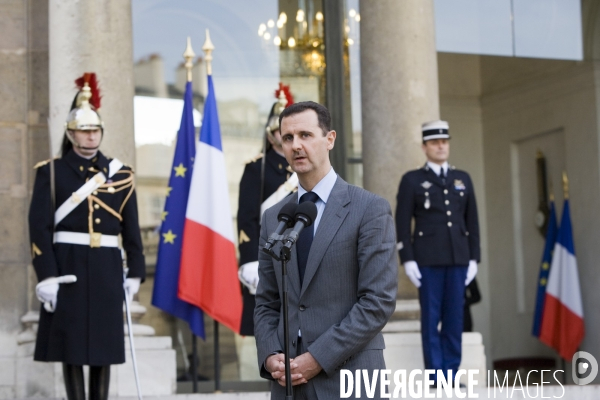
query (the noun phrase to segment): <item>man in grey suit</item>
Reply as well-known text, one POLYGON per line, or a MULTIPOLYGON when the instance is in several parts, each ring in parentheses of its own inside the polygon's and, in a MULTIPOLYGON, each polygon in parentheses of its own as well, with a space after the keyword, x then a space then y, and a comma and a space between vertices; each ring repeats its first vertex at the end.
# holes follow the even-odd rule
MULTIPOLYGON (((381 197, 349 184, 336 175, 329 160, 329 152, 334 146, 336 132, 330 129, 330 114, 326 108, 314 102, 301 102, 288 107, 280 115, 283 151, 291 167, 298 175, 300 184, 297 192, 266 211, 261 224, 260 249, 277 226, 277 216, 283 205, 289 202, 314 201, 318 211, 313 225, 302 231, 288 265, 289 336, 292 379, 295 399, 340 399, 340 369, 367 370, 384 369, 383 350, 385 346, 381 331, 394 311, 396 302, 398 262, 395 247, 395 230, 389 203, 381 197)), ((283 398, 285 394, 285 382, 281 264, 261 251, 259 255, 259 283, 256 295, 255 326, 259 365, 261 376, 274 382, 271 387, 272 398, 283 398)), ((364 383, 360 394, 365 396, 364 383)), ((375 399, 381 394, 377 388, 375 399)))

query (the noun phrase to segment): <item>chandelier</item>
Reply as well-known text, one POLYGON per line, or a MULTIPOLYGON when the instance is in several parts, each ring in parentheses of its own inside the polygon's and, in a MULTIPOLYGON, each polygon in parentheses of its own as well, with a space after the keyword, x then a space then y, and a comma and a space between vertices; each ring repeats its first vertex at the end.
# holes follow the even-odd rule
MULTIPOLYGON (((283 52, 293 52, 301 59, 304 69, 311 74, 321 74, 325 68, 324 45, 324 14, 320 11, 313 12, 309 7, 299 7, 295 13, 295 18, 290 19, 285 11, 280 12, 277 20, 270 19, 265 23, 261 23, 258 28, 258 35, 263 39, 265 44, 277 48, 283 52)), ((351 8, 345 21, 344 34, 345 32, 344 45, 349 46, 353 45, 355 41, 350 34, 352 30, 358 31, 358 24, 360 20, 360 14, 355 10, 351 8)))

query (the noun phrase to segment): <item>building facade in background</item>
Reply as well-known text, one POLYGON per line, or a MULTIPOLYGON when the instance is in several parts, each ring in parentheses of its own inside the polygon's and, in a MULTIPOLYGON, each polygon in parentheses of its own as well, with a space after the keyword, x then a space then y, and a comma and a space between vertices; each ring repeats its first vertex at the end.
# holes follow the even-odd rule
MULTIPOLYGON (((326 103, 334 112, 334 127, 343 139, 332 160, 348 181, 384 196, 395 206, 395 190, 403 173, 425 162, 420 147, 420 123, 439 118, 449 121, 453 143, 450 164, 470 171, 479 201, 482 253, 478 279, 483 301, 472 308, 475 331, 482 333, 489 367, 502 358, 558 357, 531 335, 539 268, 544 242, 534 219, 539 207, 537 153, 545 155, 548 186, 556 200, 558 214, 562 208, 561 173, 569 174, 571 212, 587 332, 581 348, 600 358, 600 314, 593 312, 600 299, 596 260, 600 258, 600 214, 596 212, 600 201, 600 6, 595 0, 457 0, 385 0, 370 2, 321 0, 179 1, 104 0, 99 2, 14 0, 0 4, 0 233, 0 398, 26 397, 46 392, 35 383, 35 367, 27 377, 19 370, 31 348, 30 336, 39 304, 35 298, 26 219, 33 182, 33 165, 55 153, 74 88, 73 80, 83 72, 96 71, 100 81, 107 118, 103 152, 135 166, 141 223, 150 273, 173 151, 173 140, 178 129, 184 80, 181 64, 187 35, 199 56, 207 27, 215 46, 213 70, 231 198, 236 198, 244 163, 260 153, 263 128, 279 82, 289 85, 297 101, 312 100, 326 103)), ((171 336, 177 353, 178 375, 185 375, 191 346, 187 327, 150 306, 152 274, 137 298, 148 310, 140 320, 162 336, 171 336)), ((234 334, 221 328, 222 379, 239 380, 234 334)), ((204 63, 199 57, 194 68, 194 91, 198 125, 206 92, 204 63)), ((200 345, 200 374, 212 379, 212 341, 200 345)), ((400 300, 409 302, 417 297, 400 270, 400 300)))

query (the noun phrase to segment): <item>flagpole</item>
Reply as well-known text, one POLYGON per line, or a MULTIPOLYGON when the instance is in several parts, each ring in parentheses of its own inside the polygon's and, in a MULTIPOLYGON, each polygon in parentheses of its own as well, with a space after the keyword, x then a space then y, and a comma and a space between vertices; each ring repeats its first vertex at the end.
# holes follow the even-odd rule
POLYGON ((563 171, 562 176, 563 184, 563 188, 564 200, 568 200, 569 198, 569 184, 567 175, 566 171, 563 171))
POLYGON ((214 364, 215 386, 215 393, 220 393, 221 391, 220 366, 220 362, 219 341, 219 324, 217 320, 214 320, 214 364))
MULTIPOLYGON (((192 373, 193 393, 198 393, 198 375, 197 370, 198 360, 197 341, 197 337, 192 330, 192 373)), ((192 74, 193 60, 196 55, 193 50, 191 44, 191 39, 188 35, 186 48, 183 54, 183 57, 185 61, 185 67, 187 71, 187 82, 192 82, 192 74)))
MULTIPOLYGON (((214 320, 214 365, 215 393, 221 392, 220 371, 220 363, 219 340, 219 324, 217 320, 214 320)), ((214 50, 214 46, 211 41, 209 31, 210 30, 206 29, 206 39, 204 44, 202 48, 205 54, 205 58, 207 75, 210 76, 212 75, 212 51, 214 50)))

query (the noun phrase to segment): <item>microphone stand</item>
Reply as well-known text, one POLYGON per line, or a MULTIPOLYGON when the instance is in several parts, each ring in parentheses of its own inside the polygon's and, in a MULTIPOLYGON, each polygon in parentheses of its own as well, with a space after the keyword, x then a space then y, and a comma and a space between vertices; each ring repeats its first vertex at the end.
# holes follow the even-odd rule
MULTIPOLYGON (((283 317, 284 339, 284 353, 285 365, 286 391, 285 400, 293 400, 293 391, 291 375, 290 357, 289 330, 288 305, 288 284, 287 263, 290 259, 291 255, 290 249, 282 246, 279 256, 270 248, 263 248, 264 252, 272 256, 276 260, 282 262, 282 278, 283 300, 283 317)), ((282 235, 279 240, 283 239, 282 235)))
POLYGON ((291 376, 291 371, 290 360, 289 331, 288 308, 288 287, 287 264, 289 260, 289 253, 286 255, 282 248, 280 255, 282 266, 283 303, 283 315, 284 341, 285 361, 286 393, 285 400, 293 400, 293 392, 291 376))

